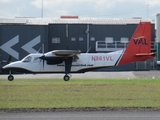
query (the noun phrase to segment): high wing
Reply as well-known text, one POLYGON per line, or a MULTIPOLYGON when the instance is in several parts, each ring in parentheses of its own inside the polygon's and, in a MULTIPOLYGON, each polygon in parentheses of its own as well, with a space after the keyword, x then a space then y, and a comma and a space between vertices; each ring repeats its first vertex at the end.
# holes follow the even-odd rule
POLYGON ((70 73, 73 59, 75 60, 80 58, 77 56, 77 55, 81 53, 79 50, 55 50, 50 52, 49 52, 40 57, 40 60, 41 58, 44 62, 44 60, 48 63, 46 64, 52 65, 59 64, 63 62, 65 63, 65 73, 66 75, 70 73))
POLYGON ((81 53, 78 49, 78 51, 76 50, 56 50, 52 51, 52 54, 54 54, 58 56, 74 56, 81 53))
POLYGON ((53 50, 55 51, 48 52, 44 54, 44 55, 40 57, 40 59, 45 60, 46 60, 47 64, 52 64, 50 65, 59 64, 61 63, 67 59, 71 58, 74 59, 72 58, 76 59, 80 59, 79 58, 77 55, 81 53, 80 51, 76 50, 53 50))

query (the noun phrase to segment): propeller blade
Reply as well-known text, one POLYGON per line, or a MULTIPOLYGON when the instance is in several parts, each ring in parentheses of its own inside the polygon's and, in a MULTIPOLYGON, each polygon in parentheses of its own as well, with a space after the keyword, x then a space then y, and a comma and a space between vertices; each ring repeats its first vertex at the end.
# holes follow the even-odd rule
POLYGON ((38 57, 43 60, 43 71, 44 69, 44 65, 45 59, 45 55, 40 56, 42 57, 38 57))
POLYGON ((44 44, 42 44, 42 52, 44 56, 44 44))
POLYGON ((43 58, 43 71, 44 69, 44 62, 45 58, 44 51, 44 44, 42 44, 42 48, 43 58))
POLYGON ((44 69, 44 59, 43 61, 43 71, 44 69))

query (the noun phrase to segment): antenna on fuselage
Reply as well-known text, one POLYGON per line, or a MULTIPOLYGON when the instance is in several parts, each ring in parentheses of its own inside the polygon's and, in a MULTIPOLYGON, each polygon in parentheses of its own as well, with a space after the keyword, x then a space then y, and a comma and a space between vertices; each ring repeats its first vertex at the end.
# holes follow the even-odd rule
POLYGON ((89 52, 91 48, 91 46, 87 51, 86 53, 90 53, 89 52))
POLYGON ((42 44, 42 52, 44 55, 44 44, 42 44))
POLYGON ((44 44, 42 44, 42 53, 43 55, 38 58, 42 59, 43 63, 43 71, 44 69, 44 64, 45 60, 44 49, 44 44))
POLYGON ((40 52, 41 48, 41 46, 37 52, 38 54, 40 52))

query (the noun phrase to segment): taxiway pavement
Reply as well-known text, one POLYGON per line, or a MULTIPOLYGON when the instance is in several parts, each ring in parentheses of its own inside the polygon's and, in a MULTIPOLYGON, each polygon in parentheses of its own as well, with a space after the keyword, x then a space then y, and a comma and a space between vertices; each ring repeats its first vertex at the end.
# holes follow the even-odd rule
POLYGON ((160 120, 160 115, 158 111, 148 111, 150 112, 144 111, 93 111, 95 112, 91 111, 93 112, 48 112, 30 113, 0 113, 0 120, 160 120))
MULTIPOLYGON (((160 78, 160 71, 154 70, 150 70, 152 71, 129 71, 121 72, 123 71, 117 72, 119 71, 115 72, 87 72, 83 74, 71 74, 71 78, 124 78, 128 79, 133 78, 160 78)), ((14 78, 16 79, 17 78, 63 78, 64 74, 33 74, 35 75, 31 74, 14 74, 14 78)), ((8 75, 0 75, 0 78, 6 78, 7 80, 8 75)))

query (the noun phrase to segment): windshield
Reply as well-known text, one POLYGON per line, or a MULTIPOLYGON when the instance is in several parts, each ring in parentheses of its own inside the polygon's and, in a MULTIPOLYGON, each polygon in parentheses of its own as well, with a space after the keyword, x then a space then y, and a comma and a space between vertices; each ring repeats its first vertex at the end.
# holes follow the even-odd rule
POLYGON ((31 62, 31 58, 33 57, 30 56, 25 57, 23 60, 22 58, 22 62, 31 62))

